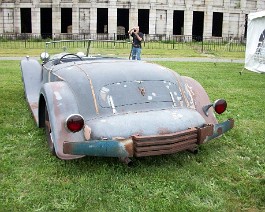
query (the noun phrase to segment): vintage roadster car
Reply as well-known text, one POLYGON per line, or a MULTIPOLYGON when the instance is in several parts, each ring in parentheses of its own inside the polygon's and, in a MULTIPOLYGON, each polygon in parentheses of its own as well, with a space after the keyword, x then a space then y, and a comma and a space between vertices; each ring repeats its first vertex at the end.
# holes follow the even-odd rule
MULTIPOLYGON (((28 57, 21 61, 22 78, 24 85, 25 95, 38 127, 45 127, 49 148, 52 154, 61 159, 74 159, 86 156, 97 156, 116 157, 127 163, 134 157, 151 156, 174 153, 187 150, 197 152, 198 146, 225 133, 233 127, 234 123, 232 118, 219 124, 214 113, 221 114, 226 110, 227 104, 224 99, 219 99, 212 103, 203 87, 195 80, 186 76, 181 76, 174 71, 156 64, 140 61, 134 61, 126 59, 92 56, 79 52, 75 54, 67 52, 56 54, 50 58, 46 50, 41 55, 42 63, 28 57)), ((45 45, 55 45, 55 41, 45 45)))

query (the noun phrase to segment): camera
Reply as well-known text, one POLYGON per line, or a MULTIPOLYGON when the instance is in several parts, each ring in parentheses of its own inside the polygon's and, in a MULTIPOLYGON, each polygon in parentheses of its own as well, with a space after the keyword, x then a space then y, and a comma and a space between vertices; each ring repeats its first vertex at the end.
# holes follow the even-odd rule
POLYGON ((134 32, 136 32, 136 29, 134 29, 134 32))

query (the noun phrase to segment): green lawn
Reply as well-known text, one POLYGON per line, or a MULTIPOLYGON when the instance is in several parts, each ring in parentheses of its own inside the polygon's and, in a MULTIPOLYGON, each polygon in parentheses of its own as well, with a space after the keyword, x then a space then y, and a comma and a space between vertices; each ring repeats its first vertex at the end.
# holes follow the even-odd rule
POLYGON ((197 155, 186 152, 162 156, 137 159, 133 168, 129 168, 114 158, 103 158, 91 157, 70 161, 62 161, 49 154, 44 131, 36 127, 24 97, 19 61, 0 61, 0 125, 0 211, 125 211, 258 211, 265 211, 265 109, 264 105, 265 95, 265 74, 258 74, 244 70, 242 75, 238 74, 243 69, 243 64, 224 63, 193 63, 159 62, 161 64, 179 72, 180 74, 190 76, 199 81, 205 88, 213 101, 219 98, 225 98, 228 103, 228 110, 217 118, 221 121, 231 117, 235 118, 235 128, 221 138, 201 146, 197 155))
MULTIPOLYGON (((244 51, 235 49, 232 51, 228 51, 226 45, 220 45, 218 49, 213 50, 209 50, 206 45, 203 51, 199 44, 180 43, 175 45, 173 49, 172 45, 160 43, 151 42, 143 44, 142 53, 143 58, 164 58, 187 57, 201 57, 220 58, 243 59, 245 55, 244 51)), ((30 56, 39 57, 41 52, 45 52, 45 42, 37 42, 32 44, 32 48, 29 46, 25 48, 23 45, 19 46, 15 45, 11 42, 0 42, 0 57, 12 57, 19 56, 19 57, 28 55, 30 56)), ((129 57, 131 45, 127 43, 115 43, 115 47, 113 43, 91 42, 89 53, 95 55, 93 54, 98 54, 110 56, 129 57)), ((77 42, 73 47, 71 43, 66 43, 68 42, 49 46, 48 52, 61 52, 64 46, 68 51, 70 49, 75 50, 71 52, 74 53, 81 51, 85 53, 87 52, 87 43, 84 48, 83 42, 77 42)))

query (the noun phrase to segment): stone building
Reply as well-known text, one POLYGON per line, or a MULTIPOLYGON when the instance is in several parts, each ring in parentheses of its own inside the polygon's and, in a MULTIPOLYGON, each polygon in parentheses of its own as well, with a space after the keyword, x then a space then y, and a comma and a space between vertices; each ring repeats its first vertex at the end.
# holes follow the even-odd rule
POLYGON ((247 14, 265 9, 265 0, 0 0, 0 33, 28 33, 37 34, 86 33, 90 34, 103 33, 114 34, 127 32, 129 28, 139 25, 142 32, 147 34, 186 35, 203 36, 208 37, 212 36, 219 37, 239 37, 244 35, 246 26, 247 14))

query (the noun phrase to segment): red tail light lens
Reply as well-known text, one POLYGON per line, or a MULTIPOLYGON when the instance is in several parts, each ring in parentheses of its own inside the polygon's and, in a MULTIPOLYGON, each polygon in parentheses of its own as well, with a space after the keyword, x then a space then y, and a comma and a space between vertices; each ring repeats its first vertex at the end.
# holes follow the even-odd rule
POLYGON ((216 100, 213 105, 214 109, 216 112, 216 113, 221 114, 226 110, 227 106, 227 102, 223 99, 218 99, 220 100, 216 100))
POLYGON ((72 132, 77 132, 81 130, 84 126, 84 120, 82 116, 77 114, 75 114, 70 116, 69 116, 66 121, 66 127, 72 132))

